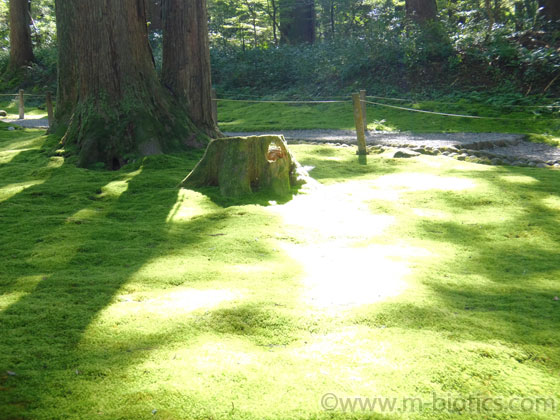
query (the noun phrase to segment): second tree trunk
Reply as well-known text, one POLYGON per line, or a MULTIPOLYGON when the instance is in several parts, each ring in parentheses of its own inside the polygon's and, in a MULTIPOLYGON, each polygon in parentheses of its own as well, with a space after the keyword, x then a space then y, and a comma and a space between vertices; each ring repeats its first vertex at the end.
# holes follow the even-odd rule
POLYGON ((164 83, 185 105, 193 122, 211 137, 219 136, 217 125, 212 116, 212 90, 206 4, 205 0, 163 0, 163 18, 164 22, 162 78, 164 83))

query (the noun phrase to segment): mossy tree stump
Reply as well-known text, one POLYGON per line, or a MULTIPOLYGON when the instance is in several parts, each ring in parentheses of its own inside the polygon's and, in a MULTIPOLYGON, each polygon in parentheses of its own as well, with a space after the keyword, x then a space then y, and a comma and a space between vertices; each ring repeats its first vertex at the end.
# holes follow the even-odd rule
POLYGON ((209 143, 204 155, 189 175, 183 180, 181 185, 190 188, 197 188, 205 186, 219 186, 221 194, 228 197, 233 197, 247 195, 257 191, 270 191, 278 196, 288 194, 293 186, 300 185, 305 182, 306 173, 289 151, 283 136, 271 135, 264 136, 236 137, 221 138, 213 140, 209 143))

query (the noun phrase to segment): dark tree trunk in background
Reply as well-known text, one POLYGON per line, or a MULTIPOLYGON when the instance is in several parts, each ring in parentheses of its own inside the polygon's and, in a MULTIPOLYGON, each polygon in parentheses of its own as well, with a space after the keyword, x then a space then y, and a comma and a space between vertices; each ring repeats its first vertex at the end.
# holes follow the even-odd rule
POLYGON ((148 39, 144 0, 90 0, 86 1, 58 0, 56 5, 57 30, 59 53, 59 72, 56 120, 57 129, 64 126, 66 130, 62 141, 66 149, 77 152, 79 165, 86 166, 96 162, 104 162, 107 167, 118 168, 129 158, 179 149, 192 145, 202 146, 199 141, 208 139, 196 130, 183 108, 179 107, 168 92, 161 86, 155 70, 148 39))
POLYGON ((560 20, 560 0, 539 0, 539 5, 542 9, 541 12, 547 22, 551 22, 555 23, 560 20))
POLYGON ((313 43, 315 40, 315 7, 314 0, 279 0, 280 27, 281 35, 281 42, 290 44, 313 43))
POLYGON ((9 0, 10 43, 10 56, 8 70, 9 73, 20 70, 24 66, 28 65, 34 61, 31 38, 29 4, 28 0, 9 0))
POLYGON ((272 8, 270 15, 272 21, 273 37, 274 45, 278 45, 277 26, 278 28, 277 16, 278 8, 275 0, 270 0, 271 6, 271 10, 272 8))
MULTIPOLYGON (((436 0, 406 0, 405 6, 406 16, 407 20, 417 26, 419 32, 414 35, 414 40, 419 62, 425 63, 419 68, 423 69, 430 68, 428 75, 431 77, 437 74, 441 74, 446 71, 446 64, 449 58, 454 52, 449 38, 442 23, 438 20, 436 0)), ((412 77, 418 77, 417 73, 412 77)))
POLYGON ((420 24, 424 23, 428 21, 432 21, 436 20, 437 16, 437 6, 435 0, 406 0, 405 4, 406 16, 409 19, 415 22, 420 24))
POLYGON ((162 4, 162 0, 146 0, 146 8, 147 20, 149 23, 149 32, 160 31, 163 29, 162 4))
POLYGON ((489 34, 492 30, 495 22, 494 15, 491 5, 490 0, 485 0, 485 8, 488 20, 488 32, 489 34))
POLYGON ((210 136, 214 137, 220 135, 216 123, 212 117, 212 90, 206 4, 205 0, 163 0, 163 15, 164 19, 162 79, 164 83, 183 104, 187 107, 189 115, 193 122, 210 136))

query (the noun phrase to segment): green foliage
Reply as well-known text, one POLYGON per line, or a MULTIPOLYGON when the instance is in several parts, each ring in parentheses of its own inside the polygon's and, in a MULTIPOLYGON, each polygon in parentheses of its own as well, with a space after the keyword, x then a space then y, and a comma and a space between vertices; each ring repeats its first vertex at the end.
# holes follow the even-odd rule
POLYGON ((0 86, 0 92, 12 93, 16 92, 19 88, 25 89, 27 93, 35 93, 44 94, 48 89, 52 92, 56 92, 57 86, 57 67, 58 55, 56 45, 48 45, 36 48, 34 51, 36 62, 31 64, 23 73, 19 73, 15 75, 6 74, 5 71, 8 65, 9 55, 9 51, 0 51, 0 72, 3 76, 0 86))
POLYGON ((422 30, 412 27, 407 34, 398 30, 383 35, 379 34, 363 40, 345 40, 327 41, 311 45, 292 46, 284 45, 276 48, 244 50, 236 47, 221 48, 215 46, 211 51, 213 70, 213 81, 223 94, 241 95, 246 94, 256 97, 281 93, 285 96, 316 97, 337 95, 345 91, 363 88, 387 95, 393 95, 397 92, 426 92, 432 90, 449 93, 455 90, 469 91, 507 88, 511 94, 524 93, 542 93, 553 94, 559 90, 560 83, 554 79, 560 66, 560 54, 552 48, 527 49, 498 33, 479 44, 472 39, 453 45, 442 31, 441 25, 435 23, 432 29, 422 30))
POLYGON ((380 92, 441 90, 448 92, 450 88, 466 90, 495 88, 508 85, 510 92, 557 94, 560 84, 554 79, 560 68, 560 56, 555 35, 550 31, 538 31, 540 19, 535 7, 536 1, 527 0, 524 8, 514 10, 513 4, 506 2, 498 9, 493 9, 495 24, 491 31, 488 27, 488 14, 472 1, 440 2, 440 21, 418 26, 406 21, 402 5, 391 2, 364 1, 335 3, 327 0, 318 2, 319 41, 314 45, 272 47, 261 39, 258 43, 245 42, 249 35, 240 36, 225 23, 227 13, 242 21, 242 15, 234 12, 234 3, 227 3, 230 8, 226 10, 222 7, 225 3, 215 3, 215 7, 221 7, 216 23, 211 32, 214 82, 225 92, 262 96, 282 92, 288 95, 299 91, 301 96, 314 96, 337 93, 345 89, 368 86, 380 92), (527 23, 532 18, 534 25, 527 23))
MULTIPOLYGON (((439 20, 419 27, 405 19, 404 3, 400 1, 370 0, 348 1, 317 0, 317 45, 279 46, 280 32, 274 29, 274 15, 278 8, 277 0, 210 0, 209 5, 209 24, 214 82, 222 94, 258 96, 273 95, 305 97, 330 96, 365 87, 384 95, 413 92, 432 92, 449 93, 453 90, 467 91, 505 88, 511 93, 560 95, 560 81, 556 77, 560 68, 559 34, 544 21, 537 0, 489 2, 495 26, 489 29, 489 15, 483 3, 470 0, 438 1, 439 20)), ((54 0, 33 0, 32 5, 33 26, 32 31, 38 63, 30 68, 24 78, 5 80, 0 86, 0 90, 12 92, 19 87, 43 89, 47 86, 52 90, 56 84, 56 48, 54 0)), ((8 38, 7 29, 7 2, 0 2, 0 71, 7 65, 8 38)), ((157 68, 161 69, 162 33, 150 33, 150 39, 157 68)))

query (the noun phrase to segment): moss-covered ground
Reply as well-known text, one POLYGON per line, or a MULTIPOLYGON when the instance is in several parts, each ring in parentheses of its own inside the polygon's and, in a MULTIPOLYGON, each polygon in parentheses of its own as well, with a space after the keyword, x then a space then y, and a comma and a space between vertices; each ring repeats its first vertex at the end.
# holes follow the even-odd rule
POLYGON ((10 130, 0 125, 0 259, 0 418, 5 419, 480 419, 557 419, 560 394, 560 291, 560 171, 544 169, 486 166, 431 155, 399 161, 382 154, 368 156, 367 165, 359 165, 353 149, 295 145, 291 150, 319 184, 284 199, 260 196, 234 202, 221 199, 214 188, 194 192, 177 186, 201 156, 200 152, 151 157, 113 172, 79 169, 52 152, 57 140, 34 130, 10 130))

